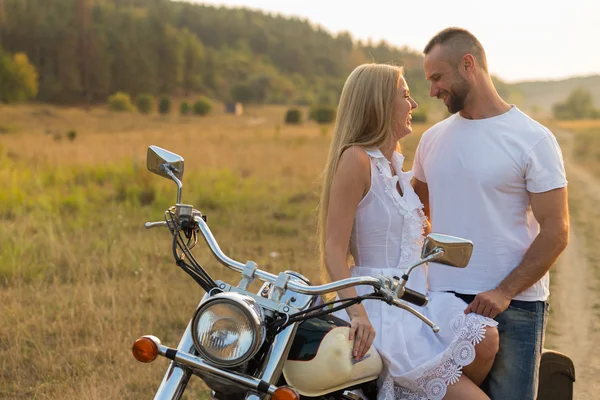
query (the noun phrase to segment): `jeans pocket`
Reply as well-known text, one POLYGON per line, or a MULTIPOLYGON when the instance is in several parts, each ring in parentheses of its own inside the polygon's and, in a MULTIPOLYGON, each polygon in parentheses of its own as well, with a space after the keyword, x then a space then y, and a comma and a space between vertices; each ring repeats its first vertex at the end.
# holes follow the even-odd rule
POLYGON ((526 301, 512 300, 507 310, 510 310, 531 318, 535 318, 537 315, 538 306, 537 302, 528 302, 526 301))

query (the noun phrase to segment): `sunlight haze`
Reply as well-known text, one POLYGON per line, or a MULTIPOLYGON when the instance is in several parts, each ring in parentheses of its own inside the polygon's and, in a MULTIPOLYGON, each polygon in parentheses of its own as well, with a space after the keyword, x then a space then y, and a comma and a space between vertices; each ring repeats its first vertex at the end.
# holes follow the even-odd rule
MULTIPOLYGON (((573 0, 565 2, 532 0, 528 1, 509 0, 502 2, 467 0, 454 1, 434 0, 423 2, 408 2, 376 0, 365 2, 353 2, 337 0, 234 0, 206 1, 192 0, 192 2, 231 7, 245 7, 283 15, 300 17, 322 26, 333 34, 343 31, 349 31, 354 39, 378 41, 382 39, 391 44, 400 47, 405 45, 420 52, 432 35, 448 26, 458 26, 468 29, 478 37, 486 50, 490 72, 509 82, 528 80, 562 79, 567 77, 600 74, 600 54, 598 42, 600 35, 600 3, 592 0, 573 0)), ((391 60, 376 60, 383 62, 391 60)))

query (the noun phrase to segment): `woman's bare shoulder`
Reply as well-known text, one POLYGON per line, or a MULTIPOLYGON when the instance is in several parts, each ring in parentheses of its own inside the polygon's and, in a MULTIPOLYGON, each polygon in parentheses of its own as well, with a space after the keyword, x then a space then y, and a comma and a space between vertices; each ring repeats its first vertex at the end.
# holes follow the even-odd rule
POLYGON ((355 145, 346 149, 342 154, 339 161, 337 171, 342 174, 356 181, 356 179, 364 185, 362 186, 369 186, 370 180, 370 160, 368 155, 362 146, 355 145))
POLYGON ((370 161, 368 155, 363 147, 357 145, 353 145, 346 149, 342 154, 339 161, 340 165, 343 163, 350 167, 358 169, 369 169, 370 161))

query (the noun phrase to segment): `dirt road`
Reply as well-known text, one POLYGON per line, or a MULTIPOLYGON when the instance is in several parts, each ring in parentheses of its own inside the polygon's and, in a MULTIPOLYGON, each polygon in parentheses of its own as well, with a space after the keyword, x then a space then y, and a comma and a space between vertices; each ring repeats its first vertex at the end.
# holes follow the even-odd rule
MULTIPOLYGON (((546 346, 567 354, 572 358, 575 364, 576 381, 575 386, 575 400, 588 400, 600 398, 600 325, 598 321, 598 283, 597 274, 586 253, 589 243, 583 236, 583 227, 572 222, 571 227, 571 240, 567 249, 561 256, 553 271, 553 285, 551 297, 551 314, 546 346)), ((576 165, 572 159, 572 135, 567 132, 554 132, 562 145, 569 182, 576 186, 577 192, 570 191, 571 196, 583 196, 595 200, 590 203, 600 204, 600 181, 584 169, 576 165)), ((590 202, 585 202, 582 206, 587 207, 590 202)), ((578 211, 586 214, 586 209, 578 211)), ((599 220, 590 223, 600 223, 599 220)))

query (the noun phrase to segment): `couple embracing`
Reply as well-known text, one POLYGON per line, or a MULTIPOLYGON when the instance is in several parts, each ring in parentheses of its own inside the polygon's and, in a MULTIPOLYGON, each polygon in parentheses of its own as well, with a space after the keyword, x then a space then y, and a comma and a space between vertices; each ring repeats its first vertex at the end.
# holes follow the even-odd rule
MULTIPOLYGON (((462 270, 429 263, 413 271, 407 287, 429 295, 429 304, 418 309, 442 328, 437 334, 412 315, 382 303, 366 301, 348 308, 345 317, 351 324, 349 340, 354 340, 353 356, 359 360, 373 344, 384 359, 378 398, 385 400, 486 400, 535 400, 539 365, 548 312, 549 270, 568 244, 569 230, 566 178, 560 147, 550 131, 499 96, 490 77, 484 48, 474 35, 462 28, 447 28, 432 38, 424 49, 424 71, 431 88, 429 95, 443 101, 451 116, 425 131, 417 148, 411 172, 403 170, 404 159, 397 141, 411 133, 411 112, 417 107, 400 67, 383 64, 367 64, 357 67, 348 77, 341 95, 334 132, 325 171, 320 213, 320 240, 323 266, 334 281, 352 276, 400 275, 403 268, 418 260, 425 233, 430 231, 467 238, 475 244, 469 265, 462 270), (355 263, 347 262, 349 252, 355 263)), ((359 287, 338 291, 341 299, 364 294, 359 287)))

